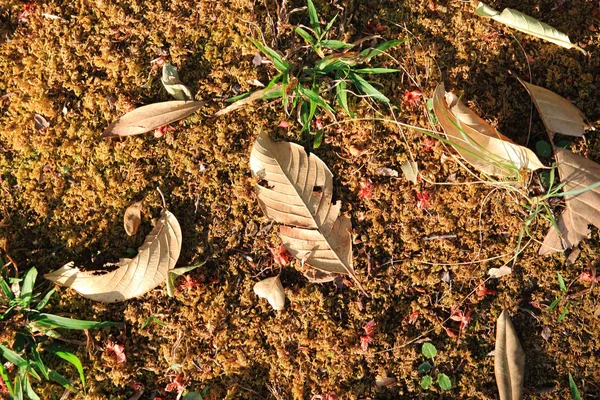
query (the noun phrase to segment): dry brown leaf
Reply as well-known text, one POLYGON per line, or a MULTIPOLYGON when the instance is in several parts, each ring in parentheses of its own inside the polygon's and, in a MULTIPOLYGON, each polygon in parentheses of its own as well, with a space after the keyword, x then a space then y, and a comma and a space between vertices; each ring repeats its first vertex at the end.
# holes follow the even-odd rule
POLYGON ((268 97, 268 96, 281 91, 282 89, 281 84, 277 84, 270 88, 271 89, 258 90, 254 92, 248 96, 235 102, 223 109, 214 114, 214 117, 218 117, 238 109, 259 99, 268 97))
POLYGON ((443 83, 436 88, 433 100, 433 107, 435 114, 445 133, 447 138, 460 155, 475 168, 486 174, 502 177, 516 176, 523 167, 532 170, 544 167, 534 152, 527 148, 516 144, 495 129, 465 106, 454 94, 446 92, 443 83))
POLYGON ((491 278, 495 278, 497 279, 504 276, 508 275, 512 273, 512 268, 511 268, 507 266, 502 266, 499 268, 490 268, 488 272, 488 274, 491 278))
MULTIPOLYGON (((576 245, 588 236, 590 232, 588 225, 594 225, 600 229, 600 187, 596 187, 574 196, 565 196, 566 208, 558 221, 558 225, 560 232, 551 227, 545 238, 539 251, 540 255, 552 254, 557 251, 563 251, 576 245)), ((562 182, 564 183, 563 190, 568 191, 584 189, 600 181, 600 165, 584 157, 562 148, 556 148, 555 151, 559 174, 562 182)))
POLYGON ((132 236, 136 234, 141 223, 141 212, 143 204, 143 200, 132 204, 126 209, 124 217, 124 227, 127 235, 132 236))
POLYGON ((321 159, 313 154, 307 155, 303 147, 293 143, 272 141, 266 133, 261 133, 254 144, 250 158, 250 164, 253 174, 260 179, 266 181, 266 185, 257 185, 259 204, 266 215, 281 224, 279 234, 285 247, 293 256, 305 260, 306 264, 325 272, 336 274, 349 274, 360 285, 355 276, 352 257, 351 222, 349 218, 340 214, 341 202, 332 203, 333 185, 333 175, 321 159))
POLYGON ((146 238, 145 242, 138 250, 138 255, 132 259, 122 259, 119 263, 119 268, 111 272, 97 271, 90 271, 82 272, 68 264, 51 273, 44 275, 44 277, 62 286, 71 287, 85 297, 97 301, 107 303, 118 302, 141 296, 167 280, 168 271, 174 268, 180 253, 182 241, 182 236, 180 226, 174 215, 169 210, 164 210, 158 223, 146 238))
POLYGON ((47 128, 50 127, 50 123, 41 115, 36 113, 35 115, 34 113, 34 125, 36 130, 42 130, 47 128))
POLYGON ((522 398, 523 392, 523 383, 525 363, 525 354, 518 338, 510 317, 504 310, 497 320, 496 342, 494 354, 495 356, 495 375, 500 397, 500 400, 517 400, 522 398))
POLYGON ((531 84, 517 78, 527 90, 532 98, 547 130, 551 138, 556 133, 572 136, 582 136, 586 129, 591 129, 590 125, 586 123, 583 113, 576 107, 566 99, 551 91, 542 87, 531 84))
POLYGON ((204 102, 194 101, 166 101, 152 104, 140 107, 124 115, 118 120, 110 125, 103 133, 103 137, 125 136, 142 134, 187 117, 195 112, 204 105, 204 102))
POLYGON ((267 300, 274 310, 282 310, 285 305, 285 293, 279 276, 267 278, 255 284, 253 290, 259 297, 267 299, 267 300))

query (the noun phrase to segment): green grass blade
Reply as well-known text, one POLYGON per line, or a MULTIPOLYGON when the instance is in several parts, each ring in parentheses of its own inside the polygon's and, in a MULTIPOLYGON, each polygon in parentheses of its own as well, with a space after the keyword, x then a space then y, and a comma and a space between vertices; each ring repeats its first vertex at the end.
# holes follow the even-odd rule
POLYGON ((307 0, 307 5, 311 26, 317 35, 317 36, 321 36, 321 32, 319 20, 318 15, 316 9, 312 0, 307 0))
POLYGON ((14 295, 10 288, 10 287, 7 282, 6 282, 2 276, 0 276, 0 290, 1 288, 3 294, 10 300, 14 300, 14 295))
POLYGON ((140 330, 142 330, 148 325, 153 322, 163 327, 164 327, 168 326, 163 322, 157 318, 153 316, 150 316, 143 322, 140 328, 140 330))
POLYGON ((35 308, 37 311, 41 311, 47 304, 49 301, 51 296, 55 293, 55 289, 51 289, 44 297, 36 306, 35 308))
POLYGON ((31 319, 37 328, 47 328, 51 329, 53 328, 74 329, 78 330, 91 329, 98 329, 108 327, 122 326, 124 323, 116 322, 100 322, 80 320, 43 313, 33 315, 31 319))
POLYGON ((283 60, 282 56, 280 55, 274 50, 249 37, 247 37, 253 44, 271 60, 276 68, 281 72, 285 72, 289 70, 291 66, 290 64, 283 60))
POLYGON ((324 35, 330 30, 333 25, 333 24, 337 18, 339 14, 336 14, 329 22, 326 26, 323 32, 323 36, 324 35))
POLYGON ((22 400, 24 399, 23 388, 23 384, 22 379, 20 375, 16 375, 14 387, 15 387, 13 397, 14 395, 14 400, 22 400))
POLYGON ((22 368, 29 369, 29 363, 15 352, 5 346, 0 344, 0 355, 20 369, 22 368))
POLYGON ((34 364, 37 368, 38 371, 47 379, 48 379, 48 370, 46 366, 44 364, 39 353, 35 347, 32 347, 31 350, 34 360, 34 364))
POLYGON ((59 373, 55 371, 51 370, 49 374, 50 379, 59 384, 66 389, 78 394, 81 396, 81 393, 73 387, 68 379, 67 379, 59 373))
POLYGON ((24 380, 23 378, 24 388, 25 393, 29 398, 31 400, 41 400, 39 396, 37 395, 33 389, 29 380, 30 379, 25 378, 24 380))
POLYGON ((29 308, 33 294, 32 295, 34 285, 37 275, 37 271, 35 267, 28 270, 22 284, 21 289, 21 293, 20 298, 24 300, 26 307, 29 308))
POLYGON ((349 108, 347 98, 347 84, 345 80, 345 73, 342 71, 336 71, 335 77, 337 81, 336 88, 336 98, 338 103, 347 114, 352 118, 353 116, 349 108))
POLYGON ((364 49, 359 55, 362 61, 368 61, 373 58, 385 52, 391 48, 400 44, 404 43, 406 39, 398 39, 396 40, 392 40, 384 42, 378 45, 374 48, 364 49))
POLYGON ((558 304, 560 300, 560 298, 556 298, 549 306, 547 309, 547 311, 550 311, 555 308, 558 304))
POLYGON ((571 303, 567 303, 565 306, 565 307, 561 313, 557 321, 558 322, 560 322, 564 319, 567 314, 569 310, 569 304, 571 303))
POLYGON ((556 194, 557 198, 559 196, 575 196, 582 193, 592 190, 600 186, 600 181, 581 189, 573 190, 556 194))
POLYGON ((401 71, 397 69, 385 68, 364 68, 362 69, 353 69, 353 72, 358 73, 367 73, 376 74, 391 73, 397 72, 401 71))
POLYGON ((254 93, 255 93, 255 91, 251 91, 251 92, 242 93, 242 94, 231 97, 225 100, 227 102, 234 102, 248 97, 254 93))
POLYGON ((572 397, 575 400, 582 400, 582 398, 578 390, 575 382, 570 372, 569 374, 569 385, 572 397))
POLYGON ((354 45, 342 41, 336 40, 322 40, 320 43, 322 47, 328 48, 331 49, 343 49, 350 48, 354 47, 354 45))
POLYGON ((296 27, 295 30, 296 33, 300 36, 309 44, 314 46, 316 44, 316 40, 308 32, 300 27, 296 27))
POLYGON ((389 99, 375 88, 363 78, 359 75, 352 72, 350 72, 348 77, 351 81, 360 91, 373 98, 383 103, 387 104, 389 103, 389 99))
POLYGON ((56 348, 58 349, 50 349, 55 355, 72 364, 76 368, 83 386, 84 393, 86 392, 86 388, 85 377, 82 364, 79 358, 75 354, 56 348))
POLYGON ((6 370, 3 363, 1 361, 0 363, 0 376, 6 385, 10 394, 14 396, 14 390, 7 371, 6 370))
POLYGON ((557 272, 557 276, 559 284, 560 290, 563 292, 567 292, 567 288, 566 287, 565 282, 562 276, 559 272, 557 272))
POLYGON ((313 101, 314 102, 319 106, 327 110, 333 114, 333 110, 330 105, 326 103, 324 99, 318 95, 319 94, 310 89, 306 88, 299 84, 298 88, 301 94, 306 97, 309 101, 313 101))

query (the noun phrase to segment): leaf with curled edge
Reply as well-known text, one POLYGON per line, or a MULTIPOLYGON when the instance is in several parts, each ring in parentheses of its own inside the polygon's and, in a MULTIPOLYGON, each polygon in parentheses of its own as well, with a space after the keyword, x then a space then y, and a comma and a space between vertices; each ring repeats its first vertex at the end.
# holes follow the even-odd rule
POLYGON ((340 214, 341 202, 332 203, 333 189, 333 175, 322 160, 313 154, 307 155, 302 146, 287 142, 273 142, 266 133, 261 132, 254 145, 250 157, 250 164, 253 174, 267 183, 256 187, 260 206, 267 217, 281 224, 279 235, 286 249, 294 256, 304 260, 306 264, 329 274, 349 274, 356 282, 362 288, 355 275, 352 256, 351 223, 349 218, 340 214))
POLYGON ((476 14, 483 17, 491 18, 512 28, 558 45, 565 48, 575 48, 587 55, 588 53, 582 48, 572 43, 566 34, 549 25, 519 11, 514 9, 506 8, 500 12, 485 4, 480 2, 476 9, 476 14))
POLYGON ((203 106, 205 102, 197 101, 185 101, 173 100, 175 101, 160 102, 140 107, 124 115, 116 121, 109 125, 102 135, 104 137, 118 137, 142 134, 163 126, 185 118, 191 115, 203 106))
POLYGON ((436 89, 433 99, 433 109, 438 120, 444 131, 449 142, 464 159, 477 169, 486 174, 502 177, 515 177, 522 168, 533 170, 545 167, 532 150, 517 144, 496 130, 462 103, 456 95, 446 91, 442 82, 436 89))
POLYGON ((588 225, 593 225, 600 228, 600 180, 600 165, 582 156, 562 148, 555 148, 556 160, 561 181, 564 183, 563 190, 567 192, 581 190, 585 190, 578 194, 565 196, 566 209, 558 220, 558 231, 552 226, 548 232, 539 250, 539 255, 547 255, 559 251, 563 251, 577 245, 582 240, 586 238, 590 232, 588 225))
POLYGON ((592 129, 592 126, 587 123, 583 114, 579 109, 566 99, 559 95, 545 88, 529 83, 517 78, 521 84, 525 87, 533 100, 545 126, 548 133, 551 138, 557 133, 570 136, 582 136, 586 129, 592 129))
POLYGON ((259 297, 267 299, 267 300, 274 310, 280 310, 284 309, 285 303, 285 292, 279 276, 267 278, 256 283, 253 288, 254 291, 259 297))
POLYGON ((192 100, 193 96, 189 88, 182 83, 179 77, 178 73, 177 68, 169 63, 166 63, 163 65, 161 81, 166 91, 177 100, 192 100))
POLYGON ((182 235, 180 226, 174 215, 169 210, 164 210, 157 224, 146 238, 146 240, 138 250, 138 255, 132 259, 121 259, 117 269, 109 272, 99 271, 81 271, 77 268, 73 268, 70 263, 51 273, 44 275, 44 277, 62 286, 73 288, 83 296, 92 300, 107 303, 118 302, 141 296, 166 281, 168 272, 173 269, 179 257, 182 243, 182 235))
POLYGON ((510 316, 503 310, 497 321, 496 341, 494 355, 495 361, 494 370, 500 398, 500 400, 517 400, 522 398, 523 394, 523 384, 525 364, 525 354, 517 335, 510 316))

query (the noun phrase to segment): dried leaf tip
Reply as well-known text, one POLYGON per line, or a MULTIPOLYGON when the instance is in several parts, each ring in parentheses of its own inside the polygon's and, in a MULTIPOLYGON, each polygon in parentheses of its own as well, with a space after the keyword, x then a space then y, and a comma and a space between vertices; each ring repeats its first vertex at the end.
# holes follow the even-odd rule
POLYGON ((124 217, 124 227, 127 235, 132 236, 136 234, 141 223, 141 212, 143 205, 143 201, 139 201, 132 204, 126 209, 124 217))
POLYGON ((497 321, 496 341, 494 354, 495 356, 495 375, 500 397, 500 400, 517 400, 522 398, 523 394, 523 385, 525 361, 525 354, 517 335, 511 319, 507 312, 503 311, 497 321))

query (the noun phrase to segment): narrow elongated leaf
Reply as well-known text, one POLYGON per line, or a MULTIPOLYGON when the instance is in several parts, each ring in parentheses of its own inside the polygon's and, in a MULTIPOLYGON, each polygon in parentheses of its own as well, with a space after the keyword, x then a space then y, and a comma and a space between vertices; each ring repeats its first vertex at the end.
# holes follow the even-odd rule
POLYGON ((575 48, 587 55, 587 51, 572 43, 567 35, 553 27, 521 12, 513 9, 507 8, 500 12, 481 2, 477 6, 476 12, 479 16, 492 18, 496 21, 523 32, 566 48, 575 48))
POLYGON ((118 120, 110 125, 103 133, 103 137, 110 137, 136 135, 148 132, 157 128, 177 121, 185 118, 194 113, 204 105, 204 102, 194 101, 169 101, 156 103, 140 107, 124 115, 118 120))
POLYGON ((310 45, 314 45, 316 44, 316 40, 305 30, 300 27, 296 27, 295 30, 296 33, 300 36, 310 45))
POLYGON ((340 49, 351 48, 355 45, 341 41, 337 40, 323 40, 320 42, 323 47, 333 49, 340 49))
POLYGON ((253 288, 254 292, 260 297, 266 299, 273 308, 275 310, 282 310, 285 305, 285 293, 279 276, 267 278, 256 283, 253 288))
POLYGON ((87 329, 98 329, 108 327, 121 326, 124 324, 117 322, 100 322, 80 320, 50 314, 40 313, 31 316, 31 323, 38 328, 48 329, 57 328, 80 330, 87 329))
POLYGON ((82 383, 84 392, 86 391, 85 377, 82 364, 78 357, 74 354, 61 349, 52 349, 51 351, 56 355, 61 358, 70 363, 75 367, 78 372, 80 379, 82 383))
POLYGON ((141 212, 143 201, 139 201, 132 204, 126 209, 124 217, 124 227, 127 235, 131 236, 136 234, 141 223, 141 212))
POLYGON ((573 400, 582 400, 582 398, 578 390, 575 382, 570 372, 569 375, 569 384, 573 400))
POLYGON ((556 148, 555 153, 561 182, 564 183, 563 190, 567 192, 584 191, 575 195, 565 195, 566 208, 558 220, 559 231, 552 227, 547 234, 539 251, 542 256, 558 251, 563 251, 576 245, 588 236, 590 232, 588 225, 594 225, 600 228, 600 187, 596 186, 600 180, 600 165, 584 157, 562 148, 556 148))
POLYGON ((544 167, 534 152, 527 148, 516 144, 492 127, 463 104, 454 94, 446 92, 442 82, 436 89, 433 99, 433 110, 450 143, 464 159, 477 169, 486 174, 504 177, 516 176, 523 167, 532 170, 544 167))
POLYGON ((277 53, 276 51, 265 45, 253 39, 248 37, 249 40, 262 52, 271 60, 276 68, 281 72, 287 71, 291 68, 291 64, 283 60, 282 56, 277 53))
POLYGON ((496 341, 494 354, 495 358, 495 375, 500 397, 500 400, 518 400, 522 398, 523 392, 523 383, 525 363, 525 354, 518 338, 510 317, 504 310, 497 321, 496 341))
POLYGON ((258 90, 252 93, 247 96, 236 101, 230 105, 214 114, 214 117, 218 117, 238 109, 259 99, 266 99, 276 97, 282 97, 284 93, 281 84, 277 84, 269 88, 258 90))
POLYGON ((174 215, 169 210, 164 210, 158 223, 147 237, 144 243, 138 250, 138 255, 132 259, 122 259, 119 263, 119 268, 111 272, 93 271, 82 272, 77 268, 66 265, 56 271, 45 275, 46 278, 60 285, 73 288, 82 295, 93 300, 107 303, 122 301, 140 296, 166 281, 168 272, 174 268, 180 253, 182 241, 182 236, 180 226, 174 215))
POLYGON ((354 117, 350 110, 348 105, 347 94, 347 86, 344 72, 339 69, 336 73, 335 77, 337 81, 336 88, 336 98, 338 103, 350 117, 354 117))
POLYGON ((383 103, 387 104, 389 103, 389 99, 375 88, 363 78, 359 75, 349 71, 348 77, 355 86, 361 91, 367 95, 383 103))
POLYGON ((15 352, 7 347, 1 344, 0 345, 0 355, 4 357, 5 359, 13 364, 19 368, 28 368, 28 364, 27 360, 26 360, 20 356, 15 352))
POLYGON ((321 32, 320 28, 320 24, 318 16, 316 9, 312 0, 307 0, 307 5, 311 26, 315 33, 320 36, 321 32))
POLYGON ((396 46, 405 42, 406 39, 395 39, 397 40, 392 40, 381 43, 374 48, 369 48, 364 50, 359 54, 359 58, 363 61, 368 61, 373 58, 385 52, 391 48, 396 46))
POLYGON ((0 362, 0 377, 6 385, 9 392, 10 393, 14 393, 10 378, 7 371, 4 366, 4 363, 0 362))
POLYGON ((352 261, 351 222, 349 218, 340 214, 341 202, 332 203, 333 187, 333 175, 324 163, 313 154, 307 155, 303 147, 293 143, 281 142, 277 143, 271 140, 266 133, 261 132, 253 147, 250 158, 250 164, 253 174, 260 179, 268 182, 265 186, 257 185, 259 203, 265 214, 270 218, 281 224, 279 234, 286 249, 294 256, 304 260, 306 264, 328 273, 348 274, 356 280, 352 261))
POLYGON ((586 129, 591 129, 590 125, 586 123, 583 113, 568 100, 549 90, 526 82, 518 78, 521 83, 526 88, 533 100, 550 137, 553 137, 554 133, 558 133, 571 136, 582 136, 586 129))
POLYGON ((177 100, 192 100, 193 96, 189 88, 182 83, 179 78, 178 72, 176 67, 168 63, 164 63, 162 71, 162 76, 161 81, 166 91, 177 100))

